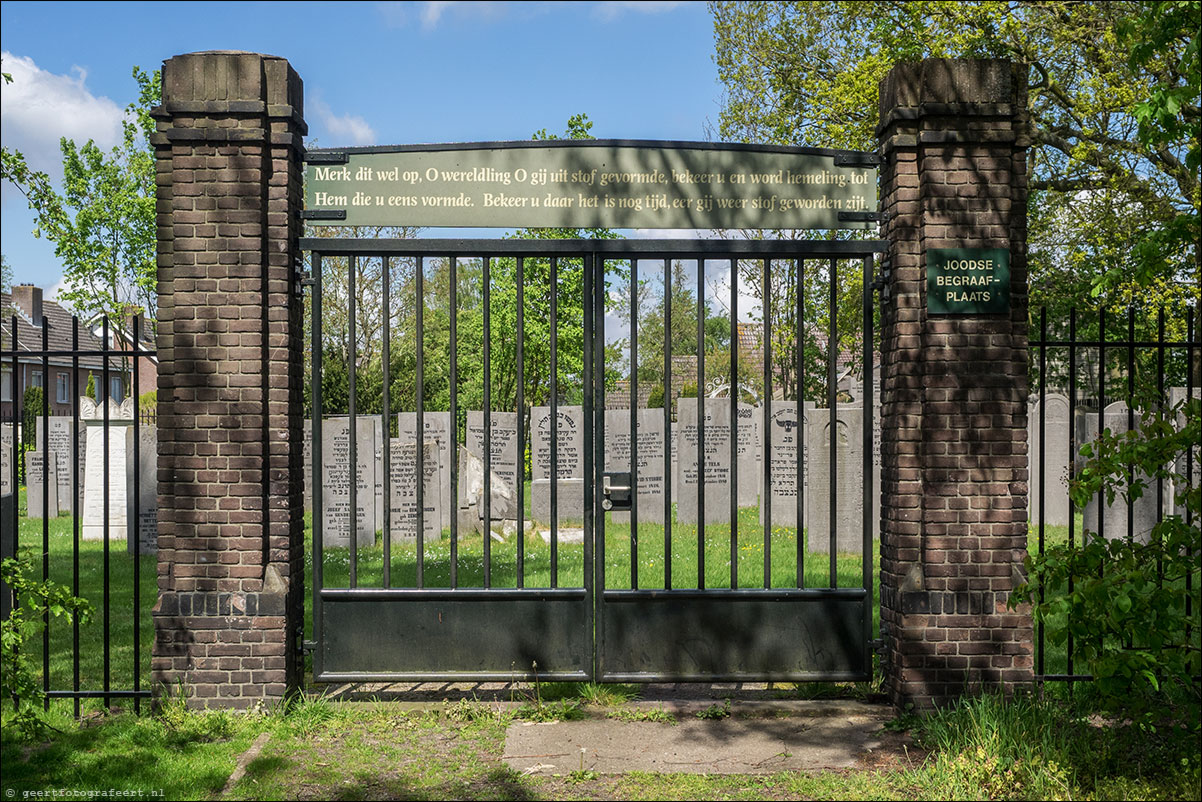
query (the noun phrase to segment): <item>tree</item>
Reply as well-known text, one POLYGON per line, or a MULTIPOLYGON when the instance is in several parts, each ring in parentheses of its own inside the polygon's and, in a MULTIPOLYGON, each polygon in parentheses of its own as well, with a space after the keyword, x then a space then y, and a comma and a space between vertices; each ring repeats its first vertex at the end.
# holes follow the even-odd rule
POLYGON ((63 263, 66 286, 58 296, 87 319, 103 314, 121 320, 132 305, 152 318, 156 315, 155 159, 148 140, 155 127, 149 110, 161 101, 161 79, 158 72, 147 73, 135 67, 132 75, 138 86, 138 99, 127 106, 121 142, 106 153, 91 140, 81 146, 66 137, 61 142, 64 175, 62 194, 56 192, 46 174, 30 170, 19 151, 3 151, 3 178, 12 182, 26 197, 36 216, 35 234, 55 242, 55 254, 63 263))
POLYGON ((1199 111, 1196 79, 1198 3, 957 3, 935 2, 712 2, 718 69, 727 92, 718 130, 725 139, 871 150, 875 148, 879 82, 895 63, 929 57, 1005 57, 1030 65, 1029 101, 1032 125, 1030 223, 1031 309, 1047 304, 1055 326, 1067 319, 1067 305, 1094 292, 1102 304, 1121 306, 1138 299, 1180 310, 1199 299, 1197 138, 1199 111))

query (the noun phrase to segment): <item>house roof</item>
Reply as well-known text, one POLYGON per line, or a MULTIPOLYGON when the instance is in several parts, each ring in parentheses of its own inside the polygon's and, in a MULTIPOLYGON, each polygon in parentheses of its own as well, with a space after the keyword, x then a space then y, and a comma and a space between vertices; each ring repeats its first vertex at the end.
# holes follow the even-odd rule
MULTIPOLYGON (((4 292, 0 294, 0 308, 3 312, 3 318, 0 322, 0 363, 11 366, 12 350, 12 325, 15 317, 17 329, 18 360, 23 363, 41 364, 43 330, 41 326, 36 326, 12 301, 10 293, 4 292)), ((52 352, 69 352, 73 350, 73 316, 55 302, 44 299, 42 303, 43 315, 47 322, 46 339, 47 349, 52 352)), ((98 337, 81 321, 78 327, 78 351, 95 352, 104 349, 103 341, 98 337)), ((83 368, 102 369, 104 360, 98 355, 78 356, 78 365, 83 368)), ((47 362, 57 366, 71 366, 72 356, 49 356, 47 362)), ((110 369, 120 370, 120 362, 116 359, 110 359, 110 369)))

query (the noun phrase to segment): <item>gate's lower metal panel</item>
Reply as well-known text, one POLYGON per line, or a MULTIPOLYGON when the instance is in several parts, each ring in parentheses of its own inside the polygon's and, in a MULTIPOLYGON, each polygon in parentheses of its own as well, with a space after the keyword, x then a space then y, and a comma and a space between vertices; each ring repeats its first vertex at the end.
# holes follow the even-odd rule
POLYGON ((839 590, 605 591, 598 609, 598 681, 757 681, 869 680, 870 664, 862 629, 867 594, 861 589, 839 590))
POLYGON ((588 596, 584 590, 418 590, 342 589, 322 591, 323 633, 315 666, 315 681, 505 680, 530 678, 536 664, 539 677, 578 680, 589 678, 592 646, 588 596))

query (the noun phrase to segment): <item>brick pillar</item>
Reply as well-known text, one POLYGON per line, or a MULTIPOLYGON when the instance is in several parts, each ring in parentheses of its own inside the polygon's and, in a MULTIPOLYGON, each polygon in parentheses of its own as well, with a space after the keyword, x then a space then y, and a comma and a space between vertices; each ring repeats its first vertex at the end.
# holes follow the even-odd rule
POLYGON ((882 425, 881 616, 887 690, 895 704, 927 708, 979 690, 998 689, 1009 693, 1033 681, 1033 637, 1029 611, 1006 609, 1010 590, 1021 579, 1027 528, 1027 273, 1026 226, 1028 119, 1025 69, 1004 60, 931 59, 894 67, 881 84, 878 136, 882 159, 882 200, 890 268, 882 313, 882 425), (927 251, 939 248, 1007 248, 1011 269, 1010 312, 951 316, 927 314, 927 251))
POLYGON ((177 56, 163 63, 163 103, 156 111, 158 279, 158 449, 158 589, 152 671, 156 692, 173 692, 181 679, 194 706, 243 708, 279 699, 301 683, 300 642, 303 611, 303 530, 301 424, 302 308, 296 289, 304 125, 301 81, 285 59, 251 53, 216 51, 177 56))

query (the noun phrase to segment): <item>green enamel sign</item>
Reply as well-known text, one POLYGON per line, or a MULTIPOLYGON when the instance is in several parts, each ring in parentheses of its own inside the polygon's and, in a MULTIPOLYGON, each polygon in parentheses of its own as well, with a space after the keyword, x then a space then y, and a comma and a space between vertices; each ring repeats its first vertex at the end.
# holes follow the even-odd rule
POLYGON ((874 225, 877 206, 877 170, 858 153, 830 150, 730 144, 596 141, 477 143, 348 149, 311 153, 305 176, 306 211, 312 224, 459 227, 679 228, 690 229, 863 229, 874 225))
POLYGON ((983 315, 1008 313, 1010 309, 1010 270, 1008 249, 949 248, 945 249, 927 249, 927 309, 929 314, 946 315, 983 315))

